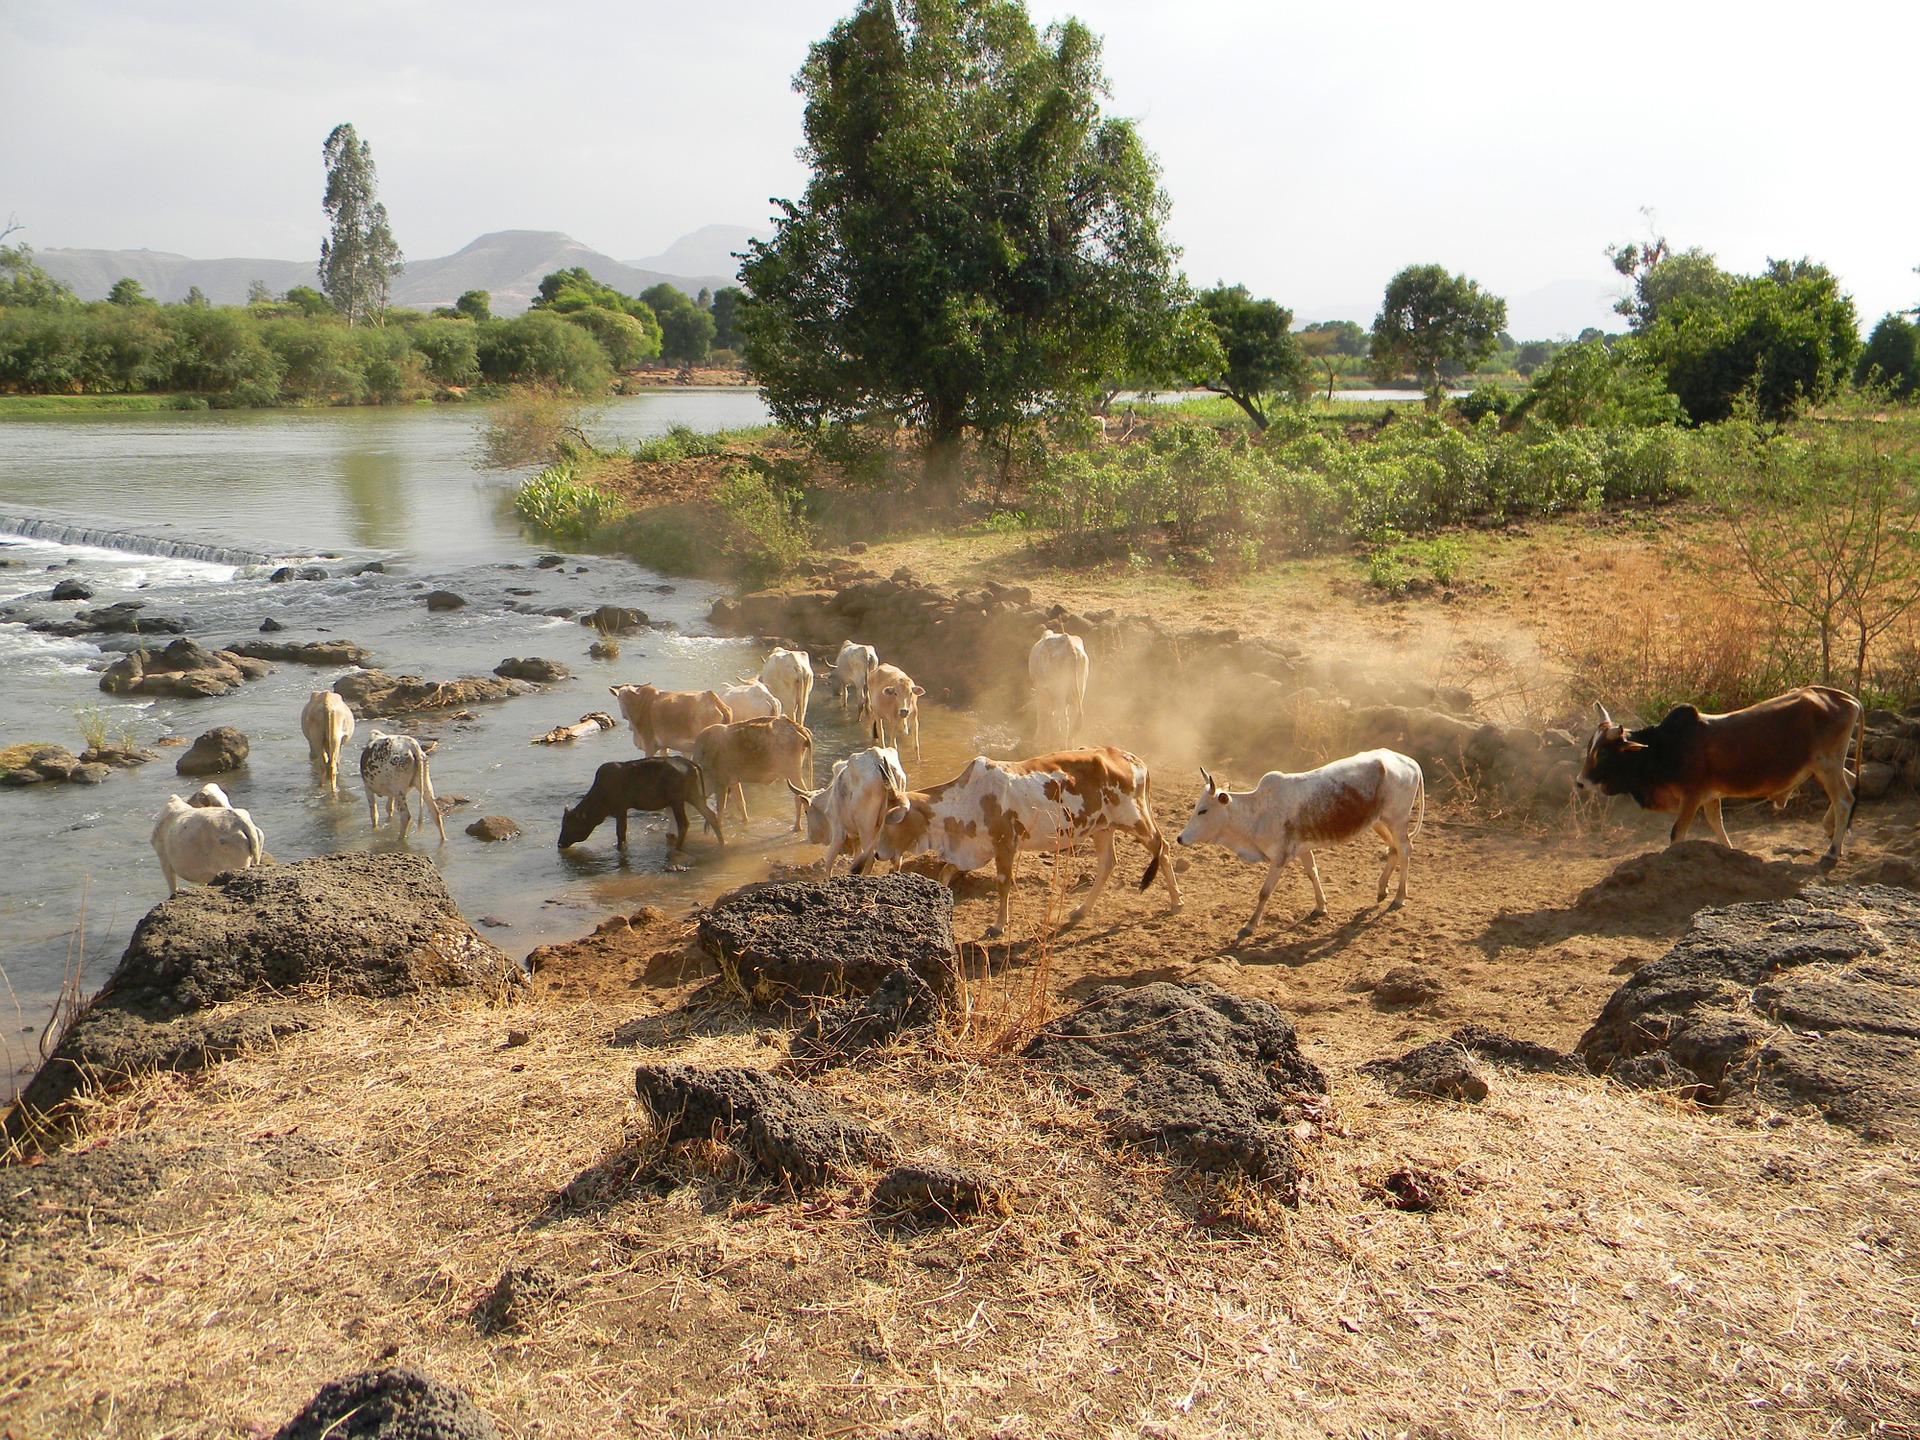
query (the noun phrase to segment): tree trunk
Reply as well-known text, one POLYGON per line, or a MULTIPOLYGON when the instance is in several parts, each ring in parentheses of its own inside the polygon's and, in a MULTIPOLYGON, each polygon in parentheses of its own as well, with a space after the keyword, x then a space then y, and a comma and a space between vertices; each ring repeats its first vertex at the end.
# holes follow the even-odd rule
POLYGON ((1425 409, 1430 413, 1438 412, 1445 394, 1437 368, 1428 371, 1424 378, 1424 399, 1425 409))
POLYGON ((1224 392, 1248 416, 1255 428, 1256 432, 1263 433, 1269 427, 1269 420, 1265 413, 1247 397, 1230 391, 1224 392))

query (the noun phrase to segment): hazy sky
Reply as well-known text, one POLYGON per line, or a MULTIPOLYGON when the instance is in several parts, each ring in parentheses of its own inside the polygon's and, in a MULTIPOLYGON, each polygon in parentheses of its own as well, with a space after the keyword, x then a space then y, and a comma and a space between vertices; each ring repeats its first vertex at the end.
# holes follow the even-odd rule
MULTIPOLYGON (((1292 4, 1265 0, 1036 0, 1037 19, 1073 12, 1104 36, 1114 111, 1134 117, 1161 163, 1190 277, 1242 281, 1301 313, 1370 319, 1385 279, 1404 263, 1438 260, 1515 299, 1558 281, 1614 283, 1602 247, 1643 233, 1642 206, 1676 244, 1706 246, 1734 269, 1805 253, 1832 265, 1855 296, 1864 320, 1920 301, 1920 196, 1911 149, 1920 4, 1663 3, 1292 4)), ((399 241, 414 256, 442 255, 493 228, 559 229, 622 260, 654 253, 699 224, 763 224, 769 196, 798 194, 799 101, 789 84, 806 51, 853 0, 565 0, 540 6, 513 0, 0 0, 0 215, 17 215, 27 243, 296 258, 318 251, 323 136, 346 119, 371 143, 399 241)))

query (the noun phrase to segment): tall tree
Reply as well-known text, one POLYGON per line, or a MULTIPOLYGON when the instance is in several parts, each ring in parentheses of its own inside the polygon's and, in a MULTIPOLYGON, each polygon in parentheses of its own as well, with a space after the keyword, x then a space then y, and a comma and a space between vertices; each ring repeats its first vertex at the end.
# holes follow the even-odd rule
POLYGON ((745 292, 737 286, 728 286, 713 293, 710 310, 715 326, 713 341, 715 347, 730 350, 734 349, 739 339, 736 328, 740 303, 745 297, 745 292))
POLYGON ((1255 299, 1243 285, 1215 287, 1198 295, 1198 306, 1215 330, 1219 342, 1218 363, 1207 372, 1190 377, 1196 385, 1234 400, 1261 432, 1269 427, 1269 412, 1276 397, 1304 399, 1308 389, 1306 357, 1290 329, 1293 312, 1269 299, 1255 299))
POLYGON ((1167 209, 1156 166, 1130 123, 1100 114, 1104 85, 1098 39, 1076 20, 1037 31, 1019 0, 865 0, 810 52, 795 86, 806 97, 804 157, 813 173, 801 200, 783 203, 773 239, 751 243, 741 276, 751 293, 740 308, 746 353, 776 415, 789 424, 807 425, 885 415, 919 424, 934 454, 947 453, 966 431, 998 433, 1062 396, 1092 394, 1106 376, 1130 372, 1178 318, 1184 294, 1160 229, 1167 209))
POLYGON ((72 303, 73 297, 70 287, 52 278, 35 260, 32 248, 26 245, 12 246, 0 244, 0 306, 42 307, 72 303))
POLYGON ((1506 303, 1463 275, 1450 275, 1442 266, 1431 264, 1406 267, 1390 281, 1372 330, 1370 348, 1375 375, 1383 380, 1410 373, 1420 381, 1428 410, 1437 410, 1443 395, 1441 368, 1450 363, 1469 370, 1495 352, 1498 334, 1506 324, 1506 303))
POLYGON ((376 199, 377 178, 368 143, 359 139, 351 123, 336 126, 322 147, 328 175, 323 204, 330 226, 330 236, 322 242, 319 272, 322 289, 350 326, 366 319, 379 324, 388 305, 392 278, 403 269, 403 257, 390 229, 386 207, 376 199))
POLYGON ((643 291, 641 299, 651 306, 658 319, 661 335, 659 354, 665 359, 689 366, 706 361, 710 353, 716 328, 713 316, 675 286, 662 282, 643 291))

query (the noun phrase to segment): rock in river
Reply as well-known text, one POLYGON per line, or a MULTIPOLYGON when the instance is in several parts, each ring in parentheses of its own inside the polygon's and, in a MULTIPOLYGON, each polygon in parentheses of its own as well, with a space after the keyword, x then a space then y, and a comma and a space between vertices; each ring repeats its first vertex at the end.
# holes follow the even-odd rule
POLYGON ((472 676, 444 681, 429 681, 413 676, 395 676, 379 670, 364 670, 341 677, 333 687, 361 718, 390 716, 421 711, 462 707, 474 703, 499 701, 534 692, 538 688, 526 681, 490 676, 472 676))
POLYGON ((539 657, 513 657, 505 660, 494 669, 494 675, 537 683, 557 683, 570 678, 571 672, 564 664, 539 657))
POLYGON ((156 906, 138 923, 124 956, 95 999, 23 1092, 7 1123, 8 1135, 33 1135, 56 1127, 58 1110, 78 1091, 152 1070, 190 1070, 308 1024, 303 990, 382 998, 457 986, 501 993, 522 980, 520 969, 462 918, 434 864, 420 856, 388 853, 331 855, 292 864, 229 872, 208 886, 190 886, 156 906))
POLYGON ((272 673, 270 664, 226 651, 209 652, 191 639, 180 638, 158 653, 143 649, 133 650, 108 666, 101 676, 100 688, 108 693, 186 698, 208 698, 231 694, 245 681, 272 673))
POLYGON ((217 726, 199 736, 188 750, 182 753, 176 764, 176 774, 194 777, 220 774, 235 770, 247 762, 249 751, 249 741, 245 734, 232 726, 217 726))
POLYGON ((450 590, 439 589, 427 592, 422 598, 429 612, 445 612, 465 607, 469 603, 464 597, 450 590))
POLYGON ((319 640, 304 642, 281 642, 246 640, 227 647, 232 654, 267 661, 294 663, 325 667, 350 665, 363 666, 371 659, 372 651, 348 640, 319 640))
POLYGON ((94 592, 91 587, 81 580, 69 578, 61 580, 53 588, 50 598, 56 601, 84 601, 94 599, 94 592))
POLYGON ((467 834, 485 842, 505 841, 519 837, 523 832, 519 824, 508 816, 483 816, 465 827, 467 834))

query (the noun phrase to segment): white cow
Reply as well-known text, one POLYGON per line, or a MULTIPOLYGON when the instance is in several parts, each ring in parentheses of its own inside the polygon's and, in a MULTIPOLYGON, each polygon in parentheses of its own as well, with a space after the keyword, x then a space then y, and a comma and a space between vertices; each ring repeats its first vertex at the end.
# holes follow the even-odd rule
POLYGON ((233 808, 218 786, 209 784, 189 800, 173 794, 158 817, 150 839, 172 895, 177 894, 181 880, 204 885, 223 872, 260 865, 264 851, 264 838, 246 810, 233 808))
POLYGON ((870 866, 888 816, 903 817, 908 783, 894 750, 876 747, 863 750, 835 764, 828 787, 809 791, 788 783, 803 806, 808 842, 826 846, 826 878, 831 880, 836 861, 843 855, 852 857, 852 871, 862 874, 870 866))
POLYGON ((873 673, 880 664, 875 648, 848 640, 843 643, 830 672, 835 688, 839 691, 845 713, 851 701, 855 721, 866 718, 869 708, 869 684, 873 673))
POLYGON ((814 683, 814 674, 810 658, 804 651, 776 648, 771 653, 759 672, 758 679, 780 702, 783 714, 804 726, 811 693, 814 683))
POLYGON ((1071 746, 1083 715, 1089 667, 1088 655, 1080 637, 1048 629, 1030 650, 1028 661, 1029 674, 1032 687, 1036 744, 1054 743, 1071 746))
POLYGON ((1172 864, 1164 864, 1167 846, 1152 813, 1149 770, 1135 755, 1112 747, 1096 747, 1007 762, 977 756, 954 780, 908 795, 905 814, 886 823, 878 856, 894 860, 925 850, 962 873, 995 863, 999 897, 998 921, 984 933, 989 940, 1002 934, 1009 920, 1014 861, 1022 850, 1058 851, 1088 839, 1094 846, 1097 868, 1089 896, 1067 919, 1068 926, 1079 922, 1098 903, 1114 864, 1113 834, 1129 832, 1147 846, 1152 857, 1140 884, 1143 889, 1163 873, 1172 910, 1182 904, 1172 864))
POLYGON ((920 727, 918 717, 918 698, 927 692, 897 666, 887 663, 876 666, 869 678, 868 705, 873 721, 873 738, 878 744, 899 750, 899 740, 909 735, 914 739, 916 764, 921 760, 920 727))
POLYGON ((406 797, 410 790, 418 790, 424 814, 433 817, 443 843, 446 838, 443 817, 431 784, 425 750, 415 737, 374 732, 360 758, 360 771, 369 806, 371 823, 377 829, 380 823, 379 800, 387 799, 389 821, 397 808, 400 819, 399 839, 404 842, 412 820, 406 797))
POLYGON ((1258 925, 1283 866, 1300 853, 1314 892, 1315 907, 1309 918, 1325 915, 1327 903, 1312 847, 1342 843, 1373 828, 1390 846, 1375 902, 1386 898, 1389 880, 1398 869, 1398 890, 1390 908, 1399 909, 1405 900, 1412 839, 1424 818, 1424 775, 1419 763, 1404 754, 1382 749, 1363 752, 1305 773, 1268 772, 1251 792, 1231 792, 1202 770, 1205 787, 1178 842, 1182 845, 1217 843, 1247 862, 1269 866, 1252 915, 1237 935, 1244 941, 1258 925))
POLYGON ((353 714, 343 698, 334 691, 312 692, 301 713, 301 730, 309 745, 311 762, 324 766, 329 792, 337 794, 339 759, 345 743, 352 737, 355 727, 353 714))
POLYGON ((756 718, 778 716, 784 713, 782 703, 762 681, 748 679, 719 691, 720 698, 729 710, 734 721, 756 718))

